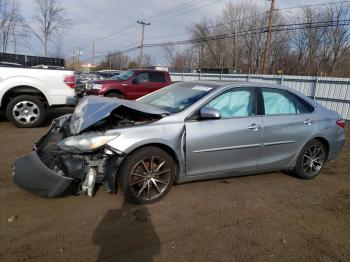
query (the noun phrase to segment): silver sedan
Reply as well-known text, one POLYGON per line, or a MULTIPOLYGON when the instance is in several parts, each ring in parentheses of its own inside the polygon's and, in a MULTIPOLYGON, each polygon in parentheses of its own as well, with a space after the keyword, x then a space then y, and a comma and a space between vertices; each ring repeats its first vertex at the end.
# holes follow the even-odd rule
POLYGON ((326 161, 334 159, 340 152, 345 141, 344 132, 345 122, 339 114, 325 108, 311 99, 293 90, 278 86, 264 84, 241 82, 198 81, 178 83, 167 87, 134 101, 100 97, 85 97, 72 115, 66 115, 54 120, 49 132, 36 144, 33 152, 16 160, 14 164, 14 173, 13 180, 22 187, 41 196, 50 197, 61 195, 68 191, 75 193, 86 192, 89 196, 93 195, 97 184, 104 184, 108 192, 116 192, 118 184, 123 188, 128 200, 135 203, 150 203, 161 199, 168 193, 173 184, 206 179, 220 178, 279 170, 287 170, 304 179, 314 178, 320 173, 326 161))

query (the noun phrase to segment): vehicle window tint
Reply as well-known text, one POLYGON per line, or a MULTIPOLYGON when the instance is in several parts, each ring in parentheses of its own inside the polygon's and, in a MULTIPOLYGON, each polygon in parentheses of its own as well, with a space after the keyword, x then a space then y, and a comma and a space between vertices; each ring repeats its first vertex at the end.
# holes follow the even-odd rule
POLYGON ((138 77, 138 82, 141 83, 149 82, 149 76, 147 72, 143 72, 139 74, 138 77))
POLYGON ((232 117, 237 117, 250 116, 254 114, 254 96, 252 91, 248 89, 240 89, 238 90, 233 90, 220 95, 212 100, 208 105, 209 106, 216 109, 220 112, 222 116, 227 118, 232 117))
POLYGON ((265 111, 265 115, 293 114, 308 113, 314 110, 311 106, 300 98, 288 92, 281 90, 263 89, 262 91, 264 103, 265 111))
POLYGON ((295 97, 295 104, 297 109, 297 113, 309 113, 314 111, 313 105, 312 107, 310 104, 298 97, 295 97))
POLYGON ((150 82, 157 82, 162 83, 166 82, 165 78, 164 73, 160 72, 150 72, 149 74, 149 78, 150 82))

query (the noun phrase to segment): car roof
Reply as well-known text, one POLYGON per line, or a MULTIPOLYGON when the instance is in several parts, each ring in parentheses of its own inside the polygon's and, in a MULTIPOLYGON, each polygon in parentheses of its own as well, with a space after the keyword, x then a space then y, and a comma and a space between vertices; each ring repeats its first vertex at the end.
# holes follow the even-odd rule
POLYGON ((282 86, 256 82, 239 81, 221 80, 196 80, 194 81, 186 81, 186 83, 199 84, 208 85, 206 86, 211 86, 214 88, 227 87, 234 86, 232 87, 245 86, 265 86, 263 87, 269 86, 279 88, 283 88, 282 86))
POLYGON ((287 90, 295 92, 296 91, 292 89, 278 84, 272 84, 260 82, 237 81, 228 80, 197 80, 193 81, 186 81, 186 83, 191 83, 194 85, 200 85, 200 84, 212 87, 212 88, 216 88, 237 87, 244 86, 259 87, 265 87, 281 89, 287 90))

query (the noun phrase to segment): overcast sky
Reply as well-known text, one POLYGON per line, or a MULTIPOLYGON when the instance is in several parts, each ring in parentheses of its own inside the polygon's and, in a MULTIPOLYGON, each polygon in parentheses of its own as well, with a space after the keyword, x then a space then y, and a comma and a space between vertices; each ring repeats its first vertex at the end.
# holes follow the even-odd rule
MULTIPOLYGON (((110 50, 121 50, 139 45, 141 28, 136 22, 139 19, 144 19, 151 17, 148 21, 152 24, 146 27, 145 34, 145 43, 153 43, 186 39, 188 38, 187 27, 192 24, 198 22, 205 17, 211 19, 215 19, 222 11, 228 0, 185 0, 89 0, 60 0, 61 4, 67 8, 68 16, 71 20, 72 24, 65 33, 63 39, 63 49, 66 56, 70 56, 75 48, 80 47, 82 51, 82 58, 86 59, 92 56, 92 40, 101 38, 115 34, 115 35, 100 40, 96 40, 95 45, 96 55, 101 55, 110 50), (191 2, 198 4, 174 12, 172 9, 191 2), (154 14, 164 11, 167 10, 161 14, 154 16, 154 14)), ((276 8, 292 7, 302 5, 327 2, 337 2, 338 0, 329 1, 319 0, 276 0, 276 8)), ((18 51, 28 54, 37 55, 43 55, 42 47, 37 39, 29 39, 27 44, 21 44, 18 51)), ((30 23, 31 17, 35 16, 36 9, 35 0, 18 0, 21 6, 23 15, 30 23)), ((152 49, 145 49, 145 53, 151 54, 155 59, 156 63, 161 64, 165 63, 164 57, 157 47, 152 49)), ((246 0, 256 3, 267 11, 270 5, 270 1, 264 0, 246 0)), ((137 56, 139 51, 135 51, 127 54, 131 56, 137 56)), ((52 48, 55 43, 51 43, 52 48)), ((233 2, 239 1, 231 0, 233 2)))

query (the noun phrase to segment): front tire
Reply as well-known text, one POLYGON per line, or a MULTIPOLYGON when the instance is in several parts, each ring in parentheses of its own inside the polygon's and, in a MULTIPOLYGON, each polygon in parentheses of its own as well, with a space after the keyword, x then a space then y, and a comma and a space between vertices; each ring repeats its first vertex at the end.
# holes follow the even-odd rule
POLYGON ((22 128, 28 128, 37 127, 41 125, 45 119, 47 114, 44 105, 37 96, 23 95, 13 98, 8 104, 6 110, 6 115, 9 121, 10 121, 16 126, 22 128))
POLYGON ((165 151, 157 147, 150 147, 152 146, 142 148, 129 155, 122 165, 119 174, 119 183, 124 190, 126 199, 131 203, 140 204, 147 204, 156 202, 163 198, 170 190, 174 182, 176 166, 175 162, 171 156, 165 151))
POLYGON ((298 157, 296 165, 293 171, 298 177, 305 179, 311 179, 317 176, 321 171, 326 161, 327 153, 324 145, 320 141, 313 139, 306 144, 298 157))

